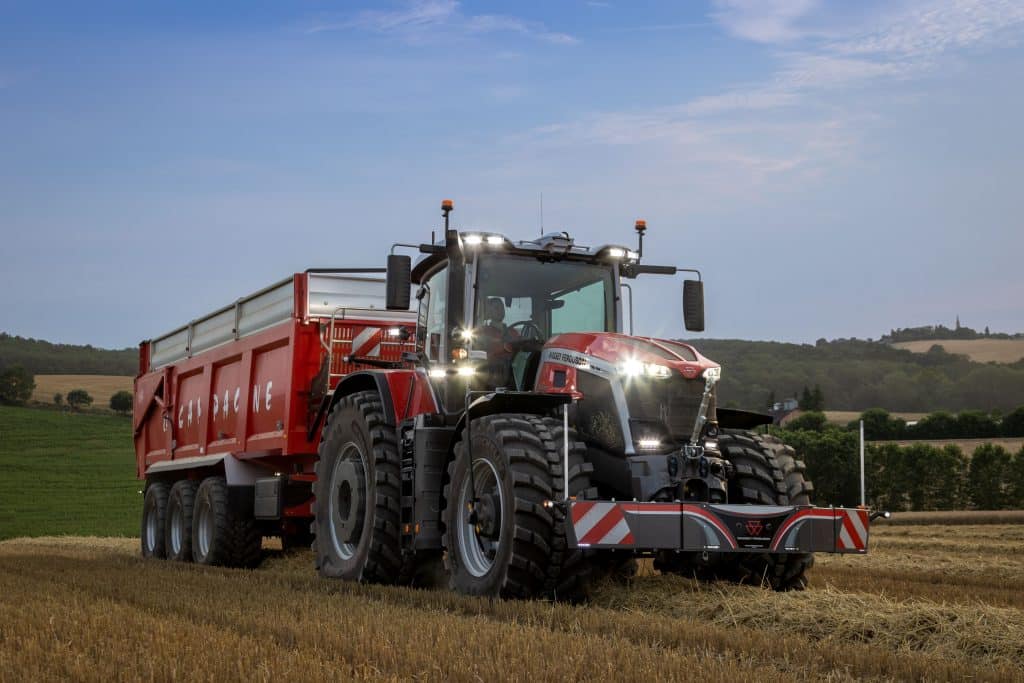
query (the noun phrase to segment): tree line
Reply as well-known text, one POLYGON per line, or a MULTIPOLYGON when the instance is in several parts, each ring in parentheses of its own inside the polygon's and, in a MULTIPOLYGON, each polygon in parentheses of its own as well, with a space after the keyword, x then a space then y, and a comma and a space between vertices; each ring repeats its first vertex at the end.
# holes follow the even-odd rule
POLYGON ((927 353, 915 353, 879 342, 854 339, 818 340, 814 345, 736 340, 710 340, 689 340, 704 355, 722 364, 723 372, 718 388, 719 405, 758 410, 768 410, 770 400, 800 396, 803 387, 818 387, 831 410, 861 410, 866 406, 879 406, 891 411, 931 412, 936 410, 957 411, 973 410, 1009 412, 1024 403, 1024 360, 1011 364, 977 363, 960 354, 948 354, 940 346, 927 353))
MULTIPOLYGON (((1024 508, 1024 448, 1014 454, 998 444, 983 444, 968 458, 955 444, 938 447, 927 444, 898 445, 892 444, 869 444, 865 451, 866 496, 869 507, 897 511, 977 509, 990 510, 1024 508)), ((815 486, 814 503, 850 506, 860 504, 859 435, 840 427, 830 426, 822 430, 786 429, 773 433, 795 449, 807 466, 807 474, 815 486)))
POLYGON ((0 371, 18 365, 32 374, 80 374, 135 375, 138 369, 138 350, 133 348, 110 350, 84 345, 54 344, 46 341, 20 337, 0 332, 0 371))

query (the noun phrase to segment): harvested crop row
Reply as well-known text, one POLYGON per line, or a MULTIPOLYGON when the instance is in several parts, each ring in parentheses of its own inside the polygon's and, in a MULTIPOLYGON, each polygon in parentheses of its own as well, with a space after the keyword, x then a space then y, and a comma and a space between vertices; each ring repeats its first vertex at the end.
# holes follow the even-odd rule
MULTIPOLYGON (((886 609, 908 613, 906 619, 934 617, 935 636, 887 632, 871 635, 856 620, 835 634, 836 623, 817 621, 813 613, 842 607, 844 595, 831 590, 781 596, 751 588, 706 588, 676 577, 645 578, 629 589, 607 585, 594 606, 583 608, 537 603, 484 601, 451 594, 320 581, 311 573, 308 554, 272 559, 256 572, 213 570, 136 559, 131 540, 118 547, 82 547, 66 541, 48 548, 45 542, 0 544, 0 602, 14 629, 2 632, 0 671, 20 671, 23 664, 41 673, 59 674, 54 662, 22 662, 26 652, 41 652, 53 636, 50 624, 58 624, 70 649, 66 656, 82 661, 101 660, 109 647, 123 650, 121 677, 141 677, 173 667, 183 675, 209 675, 206 665, 224 677, 280 678, 379 677, 472 678, 513 674, 523 678, 618 676, 664 678, 701 676, 709 680, 873 677, 940 680, 1015 680, 1024 674, 1016 645, 998 641, 980 650, 970 627, 952 635, 941 620, 957 617, 961 612, 936 610, 936 605, 859 598, 854 611, 892 616, 886 609), (73 631, 80 615, 88 624, 93 604, 101 612, 117 612, 122 626, 115 646, 99 624, 81 633, 73 631), (225 653, 193 663, 175 647, 180 632, 225 653), (788 615, 813 625, 813 632, 780 640, 778 634, 788 615), (148 644, 163 636, 169 644, 151 657, 148 644), (743 602, 768 621, 762 623, 736 607, 743 602), (17 616, 30 613, 46 615, 37 622, 17 616), (256 641, 260 648, 242 655, 256 641)), ((986 609, 978 629, 1004 628, 1019 634, 1020 611, 986 609)), ((905 628, 907 622, 898 620, 881 627, 905 628)))

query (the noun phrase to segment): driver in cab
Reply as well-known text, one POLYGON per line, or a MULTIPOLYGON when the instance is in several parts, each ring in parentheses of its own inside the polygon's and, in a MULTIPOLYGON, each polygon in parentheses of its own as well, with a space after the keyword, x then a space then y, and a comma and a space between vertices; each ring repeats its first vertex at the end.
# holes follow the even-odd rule
POLYGON ((515 353, 512 343, 520 337, 519 333, 505 324, 505 306, 500 297, 490 297, 485 300, 482 318, 483 324, 479 326, 477 331, 480 348, 488 353, 488 361, 509 361, 515 353))

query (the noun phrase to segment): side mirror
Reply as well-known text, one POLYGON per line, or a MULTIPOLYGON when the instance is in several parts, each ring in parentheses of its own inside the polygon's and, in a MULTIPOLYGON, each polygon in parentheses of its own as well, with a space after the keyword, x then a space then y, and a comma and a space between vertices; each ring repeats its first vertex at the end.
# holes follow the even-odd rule
POLYGON ((703 332, 705 328, 704 311, 703 282, 698 280, 685 280, 683 291, 683 314, 686 331, 703 332))
POLYGON ((387 260, 386 291, 386 309, 391 310, 409 310, 411 294, 411 257, 407 255, 391 254, 387 260))

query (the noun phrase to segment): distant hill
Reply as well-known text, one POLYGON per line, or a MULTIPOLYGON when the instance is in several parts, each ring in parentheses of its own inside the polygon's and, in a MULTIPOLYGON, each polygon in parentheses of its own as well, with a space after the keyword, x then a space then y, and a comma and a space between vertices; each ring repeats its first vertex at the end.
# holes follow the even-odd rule
POLYGON ((14 336, 0 332, 0 370, 15 365, 21 365, 34 374, 118 375, 136 375, 138 368, 138 351, 134 348, 111 350, 85 345, 54 344, 46 341, 14 336))
POLYGON ((766 409, 770 395, 777 400, 802 394, 803 387, 821 386, 827 409, 859 411, 872 407, 881 407, 891 411, 921 412, 975 410, 1008 412, 1024 403, 1024 361, 999 365, 974 362, 965 356, 948 353, 940 347, 923 353, 914 353, 885 343, 853 339, 819 340, 814 345, 736 340, 697 339, 689 340, 701 353, 724 365, 719 395, 719 405, 734 404, 747 409, 766 409))
POLYGON ((940 346, 948 353, 965 355, 972 360, 978 362, 1014 363, 1024 358, 1024 338, 979 338, 975 339, 933 339, 918 341, 897 342, 891 345, 918 353, 928 352, 934 345, 940 346))

